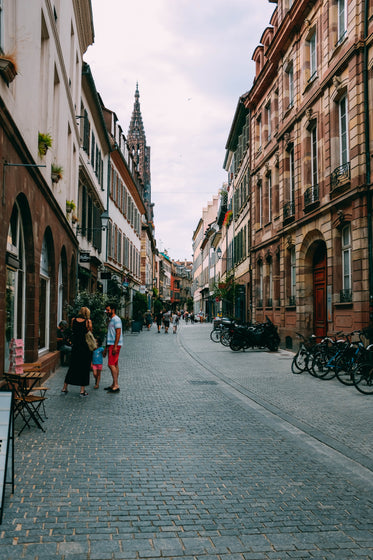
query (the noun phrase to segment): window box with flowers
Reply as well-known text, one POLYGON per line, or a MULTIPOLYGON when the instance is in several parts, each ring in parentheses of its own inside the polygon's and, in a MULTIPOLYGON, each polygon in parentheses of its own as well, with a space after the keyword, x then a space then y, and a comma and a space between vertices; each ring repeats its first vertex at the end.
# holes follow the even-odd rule
POLYGON ((223 223, 226 227, 230 227, 229 226, 232 220, 233 216, 233 212, 232 210, 228 210, 225 215, 223 223))

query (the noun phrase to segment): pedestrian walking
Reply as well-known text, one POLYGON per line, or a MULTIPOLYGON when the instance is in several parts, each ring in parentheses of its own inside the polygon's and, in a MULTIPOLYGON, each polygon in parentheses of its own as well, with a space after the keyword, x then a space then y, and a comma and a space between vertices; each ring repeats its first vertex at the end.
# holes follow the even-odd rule
POLYGON ((92 353, 89 349, 86 341, 85 336, 88 331, 92 331, 92 323, 90 319, 90 310, 86 307, 82 307, 79 312, 78 316, 73 318, 71 323, 72 335, 72 347, 70 365, 66 375, 62 391, 65 395, 68 391, 68 385, 73 385, 80 386, 80 397, 87 397, 88 393, 84 390, 89 383, 92 353))
POLYGON ((93 351, 92 358, 92 365, 93 375, 95 379, 95 383, 94 390, 99 388, 100 379, 103 366, 103 357, 104 347, 102 346, 101 339, 96 338, 97 346, 96 350, 93 351))
POLYGON ((150 328, 152 324, 153 321, 151 311, 149 310, 145 313, 144 317, 144 321, 148 331, 150 328))
POLYGON ((168 332, 169 327, 170 323, 170 313, 165 311, 163 314, 163 322, 165 330, 165 334, 169 333, 168 332))
POLYGON ((177 330, 177 327, 179 323, 179 317, 177 313, 175 312, 172 316, 173 333, 176 334, 177 330))
POLYGON ((118 382, 119 374, 119 354, 123 343, 122 326, 122 321, 116 314, 116 305, 112 303, 106 306, 106 312, 109 318, 107 337, 106 346, 103 353, 104 358, 108 354, 108 366, 112 375, 112 384, 104 389, 110 393, 116 393, 120 391, 118 382))
POLYGON ((157 330, 158 333, 160 333, 162 324, 163 316, 163 315, 162 311, 158 311, 155 318, 156 318, 157 330))

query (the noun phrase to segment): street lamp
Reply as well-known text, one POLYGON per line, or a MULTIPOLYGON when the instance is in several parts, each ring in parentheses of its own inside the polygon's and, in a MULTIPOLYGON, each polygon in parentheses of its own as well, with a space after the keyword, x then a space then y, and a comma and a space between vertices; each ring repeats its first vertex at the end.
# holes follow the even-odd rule
POLYGON ((222 251, 220 247, 219 246, 216 250, 216 254, 219 261, 220 260, 222 256, 222 251))

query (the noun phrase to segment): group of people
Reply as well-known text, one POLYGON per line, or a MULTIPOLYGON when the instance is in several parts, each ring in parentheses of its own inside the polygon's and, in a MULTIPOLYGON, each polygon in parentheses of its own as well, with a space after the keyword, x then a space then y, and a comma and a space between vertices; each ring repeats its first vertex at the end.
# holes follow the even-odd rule
MULTIPOLYGON (((69 385, 80 386, 80 397, 87 397, 86 386, 89 385, 90 373, 91 367, 95 380, 95 389, 99 388, 101 373, 103 365, 103 358, 108 357, 108 366, 111 372, 112 378, 112 383, 104 389, 109 393, 116 393, 120 391, 118 379, 119 377, 119 355, 123 343, 122 322, 120 318, 116 315, 116 308, 115 304, 108 304, 105 309, 108 319, 106 343, 103 347, 100 340, 96 339, 97 347, 93 352, 89 348, 86 339, 87 332, 92 331, 93 327, 90 317, 90 310, 86 307, 81 308, 78 315, 72 319, 71 325, 71 351, 68 352, 70 360, 69 367, 67 372, 62 390, 62 394, 67 394, 69 385)), ((65 346, 70 341, 62 339, 65 346)), ((59 327, 61 330, 61 322, 59 327)))

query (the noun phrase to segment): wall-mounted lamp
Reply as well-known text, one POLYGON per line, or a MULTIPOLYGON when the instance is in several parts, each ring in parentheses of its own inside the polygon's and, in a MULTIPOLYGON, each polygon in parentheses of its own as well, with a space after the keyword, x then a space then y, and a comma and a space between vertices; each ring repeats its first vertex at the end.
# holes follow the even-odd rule
POLYGON ((220 247, 218 247, 216 251, 216 253, 218 260, 220 260, 222 256, 222 251, 220 247))

